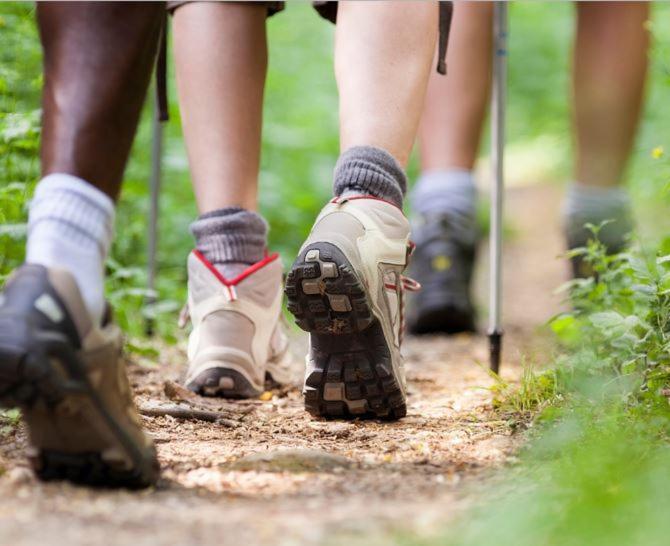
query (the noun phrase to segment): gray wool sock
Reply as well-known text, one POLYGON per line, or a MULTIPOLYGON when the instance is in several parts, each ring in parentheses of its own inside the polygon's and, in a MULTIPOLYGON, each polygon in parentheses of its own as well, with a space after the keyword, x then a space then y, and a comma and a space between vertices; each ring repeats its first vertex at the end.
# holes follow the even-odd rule
POLYGON ((620 250, 624 244, 625 238, 633 228, 632 214, 630 197, 626 189, 621 187, 611 187, 607 188, 587 186, 579 183, 573 183, 568 188, 563 207, 563 213, 564 227, 570 247, 583 246, 592 237, 591 232, 583 227, 587 222, 596 225, 607 220, 612 220, 610 224, 605 225, 599 233, 599 239, 606 246, 615 251, 620 250))
POLYGON ((238 273, 243 269, 263 259, 267 243, 267 237, 268 227, 266 221, 257 213, 238 207, 228 207, 203 214, 189 227, 196 241, 196 248, 201 253, 227 277, 238 273))
POLYGON ((394 157, 383 149, 370 146, 357 146, 349 149, 340 155, 334 170, 334 183, 333 190, 335 196, 370 195, 389 201, 401 208, 407 187, 407 179, 404 171, 394 157))

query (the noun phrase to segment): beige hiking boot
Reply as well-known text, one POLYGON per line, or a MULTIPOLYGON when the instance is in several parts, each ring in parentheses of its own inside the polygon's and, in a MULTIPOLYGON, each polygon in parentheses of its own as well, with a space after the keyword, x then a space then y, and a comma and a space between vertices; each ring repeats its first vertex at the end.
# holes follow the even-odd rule
POLYGON ((134 405, 122 355, 122 336, 119 328, 108 319, 100 329, 92 324, 73 276, 68 272, 36 265, 25 265, 13 273, 0 297, 0 407, 20 407, 29 433, 29 457, 37 476, 44 480, 63 479, 92 485, 142 487, 154 484, 160 473, 153 442, 142 430, 140 418, 134 405))
POLYGON ((231 398, 247 398, 259 396, 265 389, 266 375, 278 383, 286 383, 290 380, 288 352, 288 341, 281 323, 282 311, 282 265, 277 253, 251 266, 233 279, 227 279, 197 250, 191 253, 188 260, 189 286, 188 311, 193 324, 188 349, 189 367, 185 383, 188 389, 203 395, 231 398))
POLYGON ((409 223, 399 208, 388 202, 371 197, 336 198, 321 211, 288 276, 285 290, 289 300, 288 308, 294 314, 297 324, 311 334, 304 389, 306 409, 313 415, 331 417, 378 417, 396 419, 406 415, 406 389, 402 357, 400 351, 403 326, 403 289, 416 289, 416 285, 402 275, 410 254, 409 223))

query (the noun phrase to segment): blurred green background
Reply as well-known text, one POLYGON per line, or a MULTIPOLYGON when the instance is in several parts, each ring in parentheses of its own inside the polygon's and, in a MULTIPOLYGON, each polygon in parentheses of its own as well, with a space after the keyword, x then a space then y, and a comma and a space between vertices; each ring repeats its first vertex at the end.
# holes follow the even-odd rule
MULTIPOLYGON (((271 246, 282 253, 285 264, 289 264, 321 206, 330 194, 331 174, 338 151, 337 93, 333 73, 333 26, 317 16, 307 3, 295 3, 269 21, 270 64, 266 93, 261 180, 261 209, 269 221, 271 246)), ((147 308, 144 297, 151 127, 151 94, 146 107, 130 161, 117 220, 117 237, 112 254, 108 292, 123 325, 135 336, 142 332, 142 314, 158 315, 158 331, 168 339, 173 338, 175 313, 185 295, 185 258, 193 243, 188 228, 196 213, 191 190, 174 83, 174 70, 170 70, 171 121, 165 127, 164 177, 161 198, 158 303, 147 308)), ((562 183, 570 178, 569 71, 575 7, 567 2, 521 2, 511 5, 508 124, 508 170, 510 183, 562 183)), ((22 260, 25 206, 38 175, 40 51, 33 19, 33 3, 0 3, 0 248, 0 275, 5 275, 22 260)), ((670 112, 668 105, 670 27, 661 23, 668 20, 670 4, 655 5, 652 25, 655 38, 648 104, 628 176, 639 205, 645 209, 644 219, 658 234, 670 226, 664 209, 657 205, 659 192, 670 178, 667 168, 651 158, 651 150, 661 144, 670 150, 670 112)), ((409 168, 412 181, 416 178, 417 167, 415 159, 409 168)), ((485 136, 481 154, 486 157, 488 145, 485 136)))

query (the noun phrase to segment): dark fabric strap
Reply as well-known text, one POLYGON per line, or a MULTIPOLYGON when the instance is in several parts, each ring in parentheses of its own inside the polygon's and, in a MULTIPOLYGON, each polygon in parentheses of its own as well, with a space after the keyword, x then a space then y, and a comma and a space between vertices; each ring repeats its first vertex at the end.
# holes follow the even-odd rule
POLYGON ((163 17, 163 22, 156 64, 156 99, 158 107, 159 121, 164 122, 169 120, 169 109, 167 87, 167 36, 168 30, 167 11, 163 17))
POLYGON ((446 58, 449 38, 453 14, 453 1, 440 1, 439 12, 439 34, 438 57, 437 72, 443 75, 447 74, 446 58))

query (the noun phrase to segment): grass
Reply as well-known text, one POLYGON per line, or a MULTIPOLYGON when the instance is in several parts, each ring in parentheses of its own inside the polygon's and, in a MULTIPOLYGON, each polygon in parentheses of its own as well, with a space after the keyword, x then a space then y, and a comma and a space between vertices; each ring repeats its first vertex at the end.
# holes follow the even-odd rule
POLYGON ((619 401, 573 404, 557 419, 546 425, 494 491, 481 491, 488 501, 479 506, 443 537, 430 544, 467 545, 489 544, 493 535, 496 544, 522 546, 585 545, 658 545, 667 543, 668 521, 665 511, 670 495, 667 467, 670 460, 667 445, 667 409, 660 407, 647 408, 643 413, 632 414, 619 401))
POLYGON ((539 371, 531 364, 523 361, 521 376, 518 381, 510 382, 495 373, 491 373, 495 380, 494 385, 490 388, 493 394, 493 407, 502 414, 510 414, 517 418, 519 417, 529 419, 533 418, 538 412, 551 405, 560 402, 561 396, 558 390, 558 379, 555 369, 539 371))

